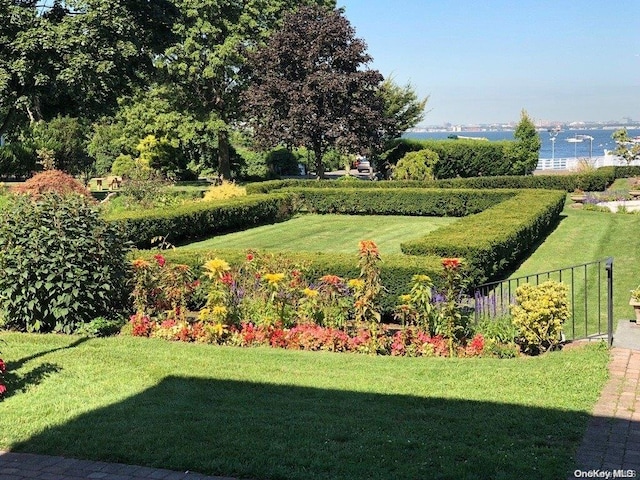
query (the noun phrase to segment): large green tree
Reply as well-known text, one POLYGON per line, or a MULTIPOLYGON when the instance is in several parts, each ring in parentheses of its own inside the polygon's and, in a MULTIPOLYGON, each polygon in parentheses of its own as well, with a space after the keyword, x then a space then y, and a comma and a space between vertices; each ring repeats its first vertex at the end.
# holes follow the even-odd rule
POLYGON ((410 128, 415 126, 424 119, 424 111, 429 97, 420 99, 412 85, 408 83, 403 86, 397 85, 392 77, 388 77, 380 84, 379 93, 384 103, 384 116, 386 120, 383 141, 389 141, 398 138, 403 133, 410 128))
POLYGON ((185 115, 191 116, 198 125, 199 134, 205 137, 217 137, 218 169, 223 176, 228 178, 231 172, 230 159, 230 135, 236 124, 242 117, 240 106, 241 96, 247 85, 246 64, 248 52, 265 41, 271 33, 281 22, 283 15, 301 5, 311 4, 329 8, 335 5, 335 0, 245 0, 241 2, 233 0, 175 0, 181 13, 180 21, 175 24, 173 31, 178 39, 157 60, 174 92, 173 98, 175 107, 185 115))
POLYGON ((5 133, 20 120, 29 121, 48 120, 58 115, 89 118, 96 118, 116 106, 116 99, 124 93, 150 69, 154 52, 164 47, 171 38, 170 26, 175 18, 175 9, 169 0, 52 0, 0 0, 0 122, 0 134, 5 133))
POLYGON ((352 153, 364 150, 379 142, 384 123, 382 99, 377 91, 384 77, 377 71, 366 68, 371 60, 364 41, 355 37, 355 32, 341 10, 327 10, 315 7, 304 7, 286 17, 281 28, 272 36, 264 47, 258 49, 251 57, 252 83, 246 95, 246 107, 249 113, 249 122, 257 139, 265 146, 285 145, 290 147, 304 146, 314 153, 316 173, 319 178, 324 176, 323 156, 331 147, 352 153))

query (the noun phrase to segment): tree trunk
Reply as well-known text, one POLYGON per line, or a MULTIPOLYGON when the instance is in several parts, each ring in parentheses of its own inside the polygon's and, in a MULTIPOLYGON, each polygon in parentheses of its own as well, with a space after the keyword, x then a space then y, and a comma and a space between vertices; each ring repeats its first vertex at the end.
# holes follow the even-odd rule
POLYGON ((230 149, 229 134, 227 130, 219 130, 218 133, 218 173, 223 177, 221 178, 229 180, 231 176, 230 157, 230 149))

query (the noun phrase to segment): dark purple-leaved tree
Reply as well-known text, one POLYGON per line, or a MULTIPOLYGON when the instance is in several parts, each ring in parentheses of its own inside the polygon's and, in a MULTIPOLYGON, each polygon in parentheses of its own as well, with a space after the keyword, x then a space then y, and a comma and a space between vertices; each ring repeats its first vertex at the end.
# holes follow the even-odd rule
POLYGON ((305 146, 314 153, 316 173, 319 178, 324 177, 323 156, 331 147, 347 153, 363 153, 377 143, 384 128, 383 101, 377 93, 383 78, 378 71, 366 68, 371 59, 366 50, 366 42, 355 37, 355 32, 341 9, 331 10, 314 7, 302 7, 295 12, 286 16, 280 29, 271 36, 266 45, 256 50, 250 57, 252 82, 244 97, 248 121, 258 143, 265 147, 284 145, 291 147, 305 146))

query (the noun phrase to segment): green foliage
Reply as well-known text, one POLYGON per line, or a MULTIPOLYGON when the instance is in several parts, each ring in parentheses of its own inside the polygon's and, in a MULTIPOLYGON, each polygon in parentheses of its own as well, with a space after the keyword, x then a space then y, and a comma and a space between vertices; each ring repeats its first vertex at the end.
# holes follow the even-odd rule
POLYGON ((119 155, 114 161, 111 166, 111 173, 118 176, 133 177, 138 167, 136 161, 129 155, 119 155))
MULTIPOLYGON (((424 189, 410 188, 392 189, 360 188, 356 189, 346 188, 293 188, 286 191, 295 192, 300 198, 301 206, 308 211, 316 213, 367 214, 390 215, 441 216, 453 216, 458 217, 480 212, 513 196, 516 192, 512 190, 424 189)), ((348 186, 362 184, 372 186, 374 182, 349 183, 348 186)), ((334 186, 339 187, 338 182, 331 182, 334 186)))
MULTIPOLYGON (((603 167, 592 173, 563 175, 543 175, 480 177, 443 179, 430 181, 402 181, 398 180, 371 182, 360 182, 348 187, 374 189, 416 188, 461 188, 484 189, 504 188, 511 189, 538 189, 561 190, 571 192, 578 188, 584 191, 603 191, 617 178, 628 176, 640 175, 640 167, 603 167)), ((247 185, 247 193, 266 193, 270 191, 288 187, 327 188, 337 188, 341 185, 332 180, 318 181, 289 179, 285 180, 274 180, 247 185)))
POLYGON ((403 253, 410 255, 433 255, 441 257, 451 257, 464 258, 470 268, 473 281, 479 283, 496 278, 515 265, 539 242, 546 236, 557 223, 566 199, 566 194, 562 192, 541 190, 523 190, 499 204, 485 210, 478 214, 468 216, 453 224, 441 228, 420 239, 405 242, 401 246, 403 253))
POLYGON ((37 169, 36 160, 36 154, 32 145, 19 142, 12 142, 0 147, 0 176, 5 176, 26 177, 37 169))
POLYGON ((556 348, 562 340, 562 328, 569 315, 569 310, 567 304, 567 295, 568 289, 565 284, 550 280, 539 285, 523 284, 516 289, 516 303, 512 308, 513 323, 518 329, 517 340, 524 352, 534 354, 556 348))
POLYGON ((17 198, 10 208, 2 210, 0 228, 0 269, 4 272, 0 279, 0 306, 6 327, 21 330, 41 332, 52 331, 71 333, 81 324, 99 316, 111 316, 127 306, 125 283, 127 279, 126 244, 116 228, 104 221, 84 197, 70 195, 63 197, 53 194, 46 194, 36 203, 25 197, 17 198))
POLYGON ((89 322, 81 325, 78 328, 74 333, 81 335, 92 337, 104 337, 116 335, 120 332, 123 326, 127 323, 124 317, 120 317, 116 319, 110 319, 103 317, 97 317, 89 322))
POLYGON ((53 168, 64 171, 72 175, 89 174, 93 168, 93 161, 87 154, 87 137, 89 129, 86 123, 77 118, 65 117, 56 117, 47 122, 41 120, 32 125, 31 133, 35 149, 45 149, 52 152, 53 160, 53 168))
POLYGON ((398 162, 393 171, 393 178, 397 180, 434 180, 433 171, 439 160, 438 154, 428 149, 418 151, 409 152, 398 162))
POLYGON ((424 117, 424 110, 428 100, 428 96, 420 101, 414 88, 408 83, 402 87, 396 84, 392 77, 388 77, 381 83, 377 94, 383 99, 384 105, 385 130, 383 140, 388 141, 397 138, 404 132, 418 124, 424 117))
POLYGON ((490 318, 484 319, 476 326, 475 331, 483 335, 486 340, 493 340, 497 342, 504 343, 513 342, 518 334, 518 330, 513 323, 513 320, 511 316, 503 316, 505 317, 490 318))
MULTIPOLYGON (((111 119, 104 119, 93 125, 89 141, 87 145, 87 152, 95 161, 95 171, 98 176, 104 176, 110 172, 115 161, 119 157, 123 154, 122 143, 122 138, 124 134, 124 127, 120 124, 115 124, 111 119)), ((116 175, 122 175, 120 172, 116 175)))
POLYGON ((612 138, 616 143, 616 148, 612 153, 616 155, 622 157, 629 167, 633 160, 640 159, 640 143, 632 143, 627 131, 625 127, 621 129, 617 130, 612 134, 612 138))
POLYGON ((541 143, 538 133, 533 122, 529 117, 526 111, 522 110, 521 115, 521 119, 515 129, 514 136, 516 140, 512 145, 510 150, 512 162, 510 174, 523 175, 532 173, 536 168, 538 162, 541 143))
POLYGON ((275 194, 267 196, 242 197, 219 202, 201 202, 182 205, 171 209, 161 208, 139 211, 114 213, 109 215, 108 220, 121 226, 127 239, 140 248, 148 247, 152 238, 160 236, 167 237, 171 243, 176 244, 205 237, 209 235, 244 229, 263 224, 285 220, 294 213, 294 196, 290 194, 275 194))

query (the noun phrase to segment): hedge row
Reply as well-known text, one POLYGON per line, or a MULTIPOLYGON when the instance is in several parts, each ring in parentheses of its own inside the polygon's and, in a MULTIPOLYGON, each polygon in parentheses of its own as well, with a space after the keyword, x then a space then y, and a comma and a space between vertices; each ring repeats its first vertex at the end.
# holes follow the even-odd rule
MULTIPOLYGON (((389 318, 398 301, 398 296, 409 292, 412 275, 419 273, 428 275, 437 282, 442 271, 441 259, 433 256, 409 256, 396 254, 387 256, 383 255, 381 266, 381 278, 386 290, 382 295, 381 304, 386 317, 389 318)), ((360 272, 356 250, 358 245, 354 245, 354 254, 336 253, 286 252, 287 259, 309 266, 306 270, 306 279, 311 282, 315 281, 323 275, 332 274, 340 276, 346 279, 357 278, 360 272)), ((168 250, 162 253, 169 261, 189 265, 192 270, 199 274, 203 273, 202 266, 206 261, 216 257, 223 259, 232 265, 240 265, 246 259, 246 251, 240 250, 222 249, 191 251, 179 248, 174 250, 168 250)), ((133 257, 138 256, 149 259, 157 252, 145 251, 133 253, 133 257)))
POLYGON ((267 193, 277 189, 302 187, 319 189, 324 188, 384 189, 405 188, 455 188, 492 189, 502 188, 517 189, 521 188, 534 189, 563 190, 569 192, 579 189, 586 191, 602 191, 617 178, 630 175, 622 175, 631 169, 638 168, 640 176, 640 167, 605 167, 591 173, 562 175, 539 175, 460 178, 426 181, 380 181, 341 182, 333 180, 277 180, 255 183, 247 185, 247 193, 267 193))
POLYGON ((139 248, 148 248, 153 238, 164 236, 171 243, 175 245, 199 239, 216 234, 245 229, 288 219, 295 213, 294 194, 284 192, 270 195, 258 195, 232 199, 222 202, 200 202, 177 207, 170 210, 158 209, 144 211, 128 212, 108 217, 108 221, 118 224, 125 233, 126 238, 139 248))
POLYGON ((409 188, 395 189, 362 189, 354 190, 338 188, 334 189, 297 188, 285 190, 296 194, 301 203, 301 207, 312 213, 329 214, 327 213, 351 214, 425 216, 450 216, 461 217, 481 212, 515 195, 517 190, 504 190, 440 189, 409 188))
POLYGON ((519 261, 556 226, 567 196, 562 192, 541 190, 522 190, 515 196, 499 204, 476 215, 466 217, 457 222, 439 229, 420 239, 404 242, 401 246, 402 252, 409 255, 431 255, 441 257, 462 257, 466 259, 473 279, 477 283, 494 279, 505 273, 519 261))
POLYGON ((432 150, 438 154, 439 160, 434 168, 434 176, 439 179, 461 177, 474 177, 479 175, 494 176, 514 174, 513 168, 515 163, 513 156, 513 149, 514 141, 488 141, 459 139, 455 140, 427 140, 399 139, 394 141, 394 146, 384 154, 384 160, 395 165, 406 153, 426 149, 432 150))

